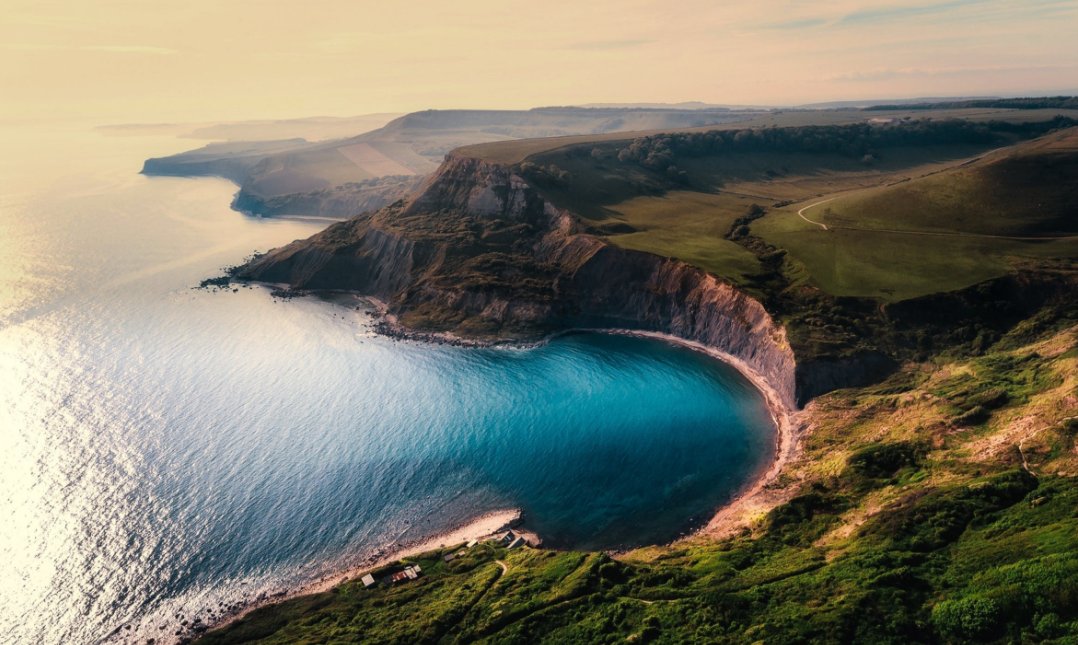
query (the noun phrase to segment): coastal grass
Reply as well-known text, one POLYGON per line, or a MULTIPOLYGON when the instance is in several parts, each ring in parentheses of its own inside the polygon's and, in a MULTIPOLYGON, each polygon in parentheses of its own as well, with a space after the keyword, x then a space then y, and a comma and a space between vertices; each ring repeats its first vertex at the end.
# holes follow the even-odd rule
POLYGON ((1007 274, 1023 263, 1036 264, 1052 260, 1078 257, 1078 239, 1034 240, 997 239, 958 235, 948 236, 931 236, 897 232, 839 229, 823 230, 798 218, 795 211, 783 209, 769 214, 753 225, 753 231, 766 241, 787 251, 811 278, 812 283, 831 295, 868 297, 891 302, 939 292, 956 290, 1007 274))
POLYGON ((880 385, 837 391, 810 404, 811 430, 803 439, 803 453, 786 468, 786 500, 739 534, 719 540, 698 537, 667 546, 648 547, 613 558, 607 554, 524 549, 507 551, 488 542, 446 565, 437 551, 416 558, 426 573, 419 581, 367 589, 353 581, 328 592, 263 608, 203 639, 206 643, 442 642, 597 643, 630 642, 1072 642, 1078 635, 1078 467, 1074 397, 1078 396, 1078 327, 1058 323, 1019 325, 980 357, 909 364, 880 385))

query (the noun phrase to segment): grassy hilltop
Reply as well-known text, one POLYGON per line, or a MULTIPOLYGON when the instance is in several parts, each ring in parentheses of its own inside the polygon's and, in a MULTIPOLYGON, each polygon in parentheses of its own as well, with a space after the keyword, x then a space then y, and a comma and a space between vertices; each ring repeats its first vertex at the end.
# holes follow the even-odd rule
MULTIPOLYGON (((365 590, 358 582, 262 609, 204 638, 207 643, 482 642, 784 643, 789 642, 1078 642, 1078 117, 1065 101, 1009 109, 1008 104, 770 113, 761 122, 628 135, 593 135, 471 146, 453 154, 507 165, 545 200, 574 214, 584 231, 625 249, 678 258, 754 295, 783 326, 798 363, 829 364, 838 387, 822 375, 803 412, 800 450, 766 491, 768 503, 750 508, 708 536, 616 555, 480 546, 448 564, 437 551, 414 558, 427 574, 413 583, 365 590), (886 366, 862 379, 848 376, 868 356, 885 357, 886 366)), ((392 207, 376 217, 384 228, 411 240, 451 239, 450 251, 422 279, 451 281, 467 292, 547 293, 546 267, 530 265, 531 241, 520 222, 447 211, 397 213, 392 207)), ((321 235, 324 249, 350 249, 362 218, 321 235)), ((443 308, 413 312, 409 324, 434 326, 453 313, 443 308)), ((531 234, 541 240, 538 209, 531 234)))

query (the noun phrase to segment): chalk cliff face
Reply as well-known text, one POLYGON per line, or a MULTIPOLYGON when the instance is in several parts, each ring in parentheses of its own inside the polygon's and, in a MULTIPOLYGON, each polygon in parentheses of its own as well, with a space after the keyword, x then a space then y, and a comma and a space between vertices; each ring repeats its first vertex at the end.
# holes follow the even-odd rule
POLYGON ((795 358, 784 333, 760 303, 704 271, 676 260, 616 247, 582 232, 574 216, 545 202, 539 191, 507 167, 470 158, 450 157, 409 202, 395 204, 377 213, 336 224, 308 240, 298 241, 260 257, 237 271, 240 278, 288 284, 296 288, 349 290, 383 299, 404 324, 424 330, 449 331, 488 338, 532 340, 563 328, 624 328, 664 332, 711 346, 739 358, 767 379, 791 408, 798 400, 795 358))

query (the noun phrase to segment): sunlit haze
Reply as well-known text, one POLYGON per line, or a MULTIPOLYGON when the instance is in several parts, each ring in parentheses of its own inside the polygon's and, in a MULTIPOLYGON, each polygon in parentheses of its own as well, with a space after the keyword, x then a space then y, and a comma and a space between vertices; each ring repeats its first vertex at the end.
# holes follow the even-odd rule
POLYGON ((12 121, 83 118, 101 121, 178 121, 358 114, 458 107, 511 108, 596 102, 701 101, 726 104, 794 104, 845 99, 1032 94, 1075 91, 1078 81, 1078 3, 1068 0, 841 1, 824 3, 769 0, 750 2, 607 0, 586 3, 473 0, 458 2, 385 2, 355 1, 272 2, 200 0, 180 2, 4 0, 0 22, 1 119, 12 121))

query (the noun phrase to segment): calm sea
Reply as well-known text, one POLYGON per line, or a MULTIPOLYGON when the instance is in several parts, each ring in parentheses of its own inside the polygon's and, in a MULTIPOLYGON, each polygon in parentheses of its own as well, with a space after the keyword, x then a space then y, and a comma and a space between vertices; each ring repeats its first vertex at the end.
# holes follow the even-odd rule
POLYGON ((536 349, 463 349, 392 341, 372 334, 367 314, 310 298, 276 302, 263 287, 213 293, 191 288, 242 257, 316 232, 325 222, 254 219, 228 210, 234 186, 216 179, 145 178, 136 174, 144 158, 187 149, 197 142, 158 137, 108 137, 74 125, 0 129, 5 145, 0 165, 0 524, 0 642, 91 643, 105 638, 170 640, 177 623, 228 604, 301 584, 390 545, 431 535, 488 510, 523 507, 529 525, 557 547, 601 548, 667 541, 704 520, 773 455, 773 434, 762 399, 737 372, 702 355, 656 341, 596 335, 569 336, 536 349))

